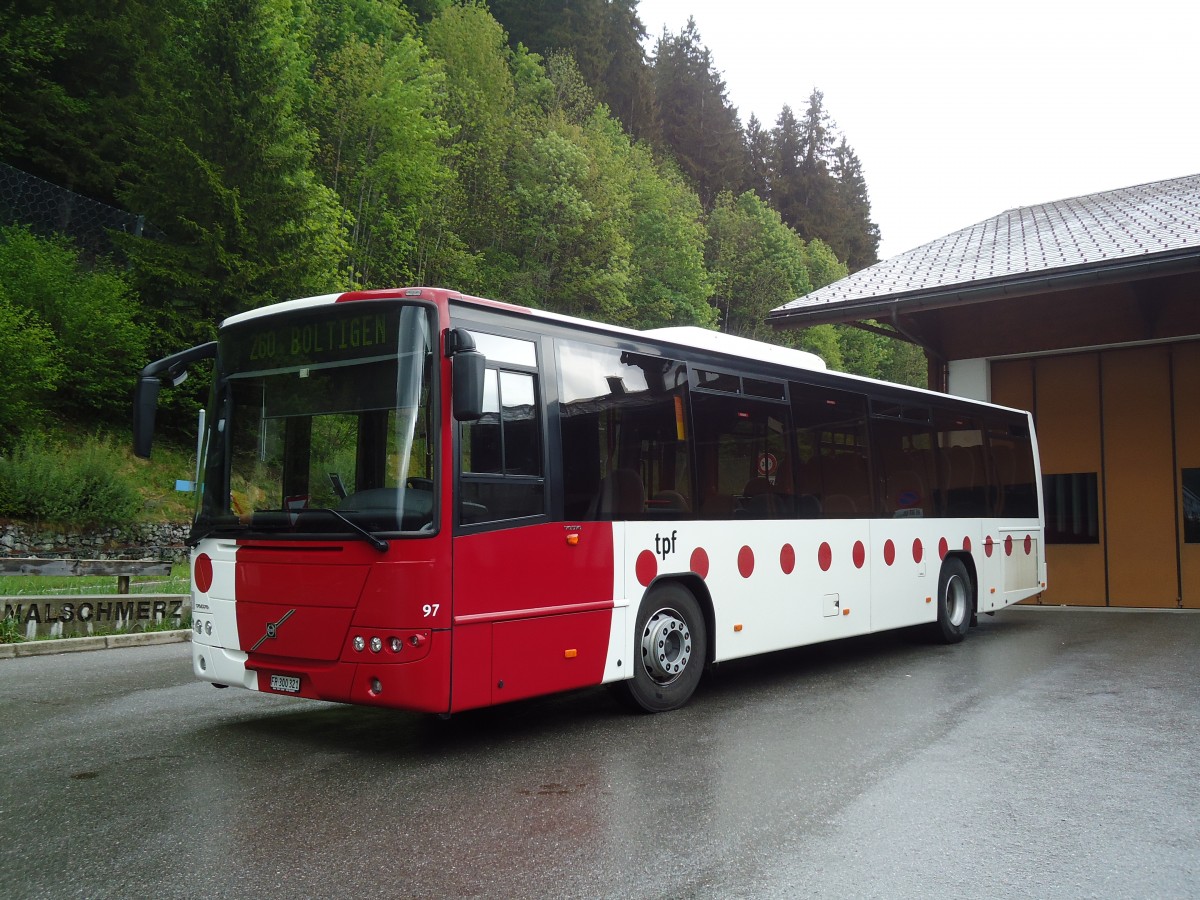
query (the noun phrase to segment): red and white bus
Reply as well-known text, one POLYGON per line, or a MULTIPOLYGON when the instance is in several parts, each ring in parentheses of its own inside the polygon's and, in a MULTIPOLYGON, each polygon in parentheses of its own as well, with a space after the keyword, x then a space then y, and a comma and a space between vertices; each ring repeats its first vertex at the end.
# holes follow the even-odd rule
POLYGON ((428 288, 346 293, 286 302, 234 316, 222 323, 218 340, 146 366, 138 385, 135 444, 148 456, 158 384, 199 358, 216 358, 192 542, 194 674, 217 685, 446 714, 569 689, 610 683, 641 709, 663 712, 686 703, 706 666, 734 658, 923 623, 943 642, 959 642, 980 613, 993 612, 1044 590, 1043 513, 1036 439, 1028 413, 828 371, 814 355, 693 328, 633 331, 428 288))

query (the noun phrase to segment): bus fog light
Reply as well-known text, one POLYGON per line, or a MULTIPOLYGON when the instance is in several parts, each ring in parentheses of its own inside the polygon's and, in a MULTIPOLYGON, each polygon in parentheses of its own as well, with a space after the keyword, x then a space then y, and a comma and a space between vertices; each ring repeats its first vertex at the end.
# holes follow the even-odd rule
POLYGON ((425 641, 425 635, 414 634, 409 637, 409 644, 415 648, 422 646, 425 641))
POLYGON ((393 653, 399 653, 403 648, 403 641, 398 637, 394 636, 390 638, 390 648, 393 653))
POLYGON ((377 653, 381 651, 383 646, 382 639, 377 636, 371 638, 370 645, 371 652, 377 653))
POLYGON ((371 678, 371 692, 374 694, 380 694, 382 691, 382 686, 381 681, 377 678, 371 678))
POLYGON ((355 650, 360 652, 365 649, 365 639, 361 636, 355 636, 353 640, 353 645, 355 650))
POLYGON ((201 655, 198 657, 198 661, 199 667, 201 671, 207 671, 207 663, 205 657, 201 655))

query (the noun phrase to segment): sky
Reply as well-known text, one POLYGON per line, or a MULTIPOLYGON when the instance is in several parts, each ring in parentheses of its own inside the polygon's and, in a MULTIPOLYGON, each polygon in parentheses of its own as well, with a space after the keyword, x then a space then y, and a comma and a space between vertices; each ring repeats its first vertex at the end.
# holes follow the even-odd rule
POLYGON ((824 108, 863 164, 874 220, 881 229, 880 259, 886 259, 1010 209, 1200 172, 1200 63, 1196 62, 1200 4, 1194 0, 840 0, 640 0, 637 11, 649 34, 648 52, 664 30, 678 34, 692 16, 744 126, 753 112, 769 130, 786 103, 800 119, 814 87, 824 94, 824 108))

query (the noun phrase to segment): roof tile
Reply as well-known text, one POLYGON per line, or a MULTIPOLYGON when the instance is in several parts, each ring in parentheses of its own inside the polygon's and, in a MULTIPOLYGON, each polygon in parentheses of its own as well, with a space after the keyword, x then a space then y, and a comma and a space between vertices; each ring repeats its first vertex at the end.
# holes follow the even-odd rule
POLYGON ((881 262, 775 309, 773 316, 856 301, 913 297, 983 281, 1001 282, 1041 272, 1099 265, 1155 254, 1200 248, 1200 174, 1013 209, 881 262))

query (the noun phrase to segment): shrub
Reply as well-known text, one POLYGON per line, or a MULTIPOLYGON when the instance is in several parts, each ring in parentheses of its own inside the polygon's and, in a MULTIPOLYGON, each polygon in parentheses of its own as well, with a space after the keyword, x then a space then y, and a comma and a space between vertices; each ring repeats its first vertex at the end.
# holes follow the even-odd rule
POLYGON ((29 436, 10 455, 0 458, 0 516, 83 527, 104 527, 129 524, 139 513, 143 504, 139 492, 120 473, 124 456, 108 438, 90 438, 70 447, 42 437, 29 436))
POLYGON ((44 419, 52 403, 52 393, 65 372, 57 357, 57 345, 51 329, 39 321, 33 312, 19 307, 11 302, 2 283, 0 283, 0 451, 12 446, 29 422, 44 419))
POLYGON ((4 313, 10 318, 24 315, 28 325, 36 325, 54 335, 52 342, 39 330, 38 341, 54 354, 56 379, 60 391, 54 405, 76 421, 104 422, 127 417, 135 373, 147 362, 147 328, 138 321, 138 304, 124 273, 106 268, 102 260, 87 265, 66 238, 40 238, 21 227, 0 227, 0 285, 11 308, 4 313))

